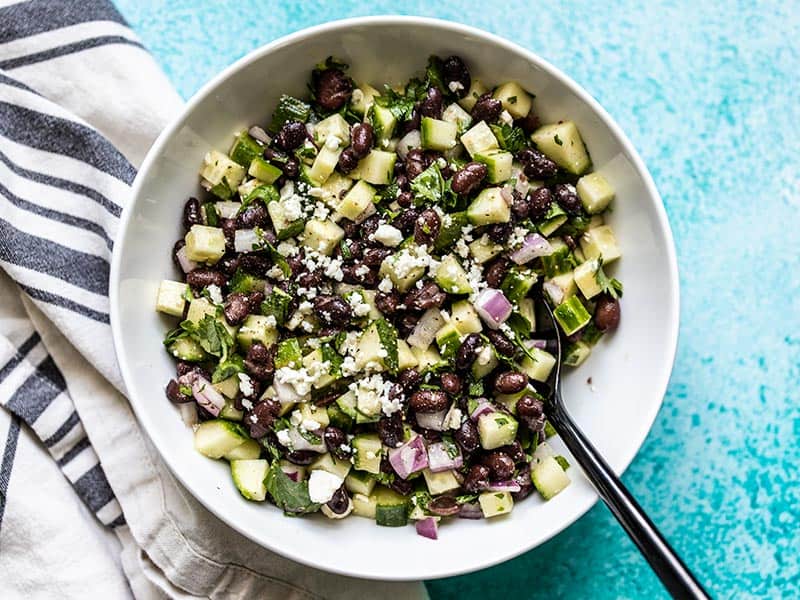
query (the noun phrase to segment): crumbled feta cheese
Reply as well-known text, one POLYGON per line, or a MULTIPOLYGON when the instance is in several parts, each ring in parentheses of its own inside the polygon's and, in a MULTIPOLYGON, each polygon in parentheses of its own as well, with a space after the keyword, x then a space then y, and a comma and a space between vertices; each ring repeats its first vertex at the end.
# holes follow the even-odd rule
POLYGON ((342 144, 342 140, 338 136, 334 135, 328 135, 325 141, 325 147, 330 150, 335 150, 339 148, 342 144))
POLYGON ((308 194, 313 197, 317 198, 321 198, 324 197, 325 192, 324 188, 320 187, 312 187, 308 189, 308 194))
POLYGON ((282 206, 283 204, 285 218, 289 221, 295 221, 303 216, 303 207, 300 196, 293 195, 282 201, 282 206))
POLYGON ((370 305, 365 302, 361 292, 355 291, 347 295, 347 300, 351 307, 355 316, 360 317, 367 315, 371 309, 370 305))
POLYGON ((448 85, 448 89, 454 94, 458 92, 463 90, 464 88, 463 84, 457 81, 451 81, 448 85))
POLYGON ((276 249, 279 254, 284 257, 292 256, 298 253, 299 249, 294 241, 290 240, 286 240, 279 243, 276 249))
POLYGON ((511 234, 507 243, 508 247, 513 248, 520 246, 523 242, 525 238, 530 232, 526 229, 522 227, 516 226, 511 234))
POLYGON ((326 503, 331 500, 334 494, 341 486, 343 482, 343 478, 323 470, 319 469, 314 469, 309 476, 308 487, 309 497, 312 502, 322 504, 326 503))
POLYGON ((304 419, 300 425, 300 429, 309 432, 313 432, 317 431, 321 428, 321 424, 317 421, 313 419, 304 419))
POLYGON ((395 385, 392 381, 385 381, 380 395, 381 408, 384 415, 389 416, 402 409, 402 402, 403 398, 402 394, 394 394, 394 398, 392 392, 395 385))
POLYGON ((369 272, 369 267, 366 265, 362 264, 357 267, 356 268, 354 272, 356 276, 361 277, 362 277, 366 276, 369 272))
POLYGON ((455 247, 455 252, 462 258, 467 258, 469 255, 469 248, 465 240, 462 238, 457 241, 455 247))
POLYGON ((381 410, 382 406, 381 402, 383 393, 384 383, 383 377, 380 374, 376 373, 367 377, 363 377, 357 381, 350 384, 349 389, 356 395, 356 403, 360 410, 366 414, 376 414, 381 410))
POLYGON ((304 367, 296 369, 288 366, 277 369, 274 376, 279 383, 291 385, 299 396, 305 396, 310 393, 312 386, 319 378, 322 374, 319 370, 319 365, 330 365, 326 362, 321 363, 314 363, 308 369, 304 367))
POLYGON ((379 291, 386 293, 390 293, 394 287, 392 282, 389 277, 384 277, 378 285, 379 291))
POLYGON ((358 88, 357 88, 352 91, 351 98, 351 103, 360 103, 364 98, 364 94, 362 90, 358 88))
POLYGON ((402 232, 394 226, 387 224, 381 224, 372 236, 373 239, 388 247, 395 247, 401 243, 403 239, 402 232))
POLYGON ((280 281, 284 280, 285 278, 284 274, 281 268, 277 265, 273 265, 267 272, 266 274, 269 278, 274 279, 280 281))
POLYGON ((239 388, 241 392, 245 396, 252 396, 255 390, 253 383, 250 377, 245 373, 238 373, 239 384, 239 388))
POLYGON ((265 325, 269 328, 273 329, 277 328, 277 321, 274 315, 267 315, 265 321, 265 325))
POLYGON ((513 123, 513 118, 511 114, 506 110, 503 110, 500 115, 499 118, 501 121, 508 125, 512 125, 513 123))
POLYGON ((223 300, 221 290, 219 286, 215 284, 212 284, 206 287, 209 297, 214 304, 222 304, 223 300))
POLYGON ((447 429, 457 429, 461 426, 462 416, 462 412, 454 403, 451 408, 445 417, 444 424, 447 429))
POLYGON ((247 410, 252 410, 253 406, 254 406, 252 401, 248 398, 244 398, 240 401, 242 402, 242 406, 247 410))
POLYGON ((276 435, 279 443, 285 447, 290 448, 291 446, 291 438, 288 429, 280 429, 276 435))
POLYGON ((302 416, 299 410, 294 410, 291 414, 289 419, 291 424, 296 427, 299 426, 302 421, 302 416))
POLYGON ((487 345, 481 347, 476 359, 478 364, 482 366, 488 365, 491 360, 493 352, 491 346, 487 345))
POLYGON ((284 200, 289 198, 294 195, 294 183, 290 180, 288 180, 281 189, 279 196, 280 200, 284 200))

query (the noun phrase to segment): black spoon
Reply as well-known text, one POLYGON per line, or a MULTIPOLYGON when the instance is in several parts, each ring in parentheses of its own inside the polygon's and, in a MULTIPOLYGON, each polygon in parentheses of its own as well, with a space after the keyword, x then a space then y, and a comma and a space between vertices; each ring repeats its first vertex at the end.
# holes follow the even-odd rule
POLYGON ((639 549, 673 598, 688 599, 708 599, 708 594, 666 540, 600 454, 574 422, 566 410, 561 393, 561 365, 562 347, 561 334, 549 304, 542 298, 538 304, 543 306, 543 314, 551 321, 557 362, 548 380, 549 393, 545 394, 548 419, 562 439, 602 499, 639 549))

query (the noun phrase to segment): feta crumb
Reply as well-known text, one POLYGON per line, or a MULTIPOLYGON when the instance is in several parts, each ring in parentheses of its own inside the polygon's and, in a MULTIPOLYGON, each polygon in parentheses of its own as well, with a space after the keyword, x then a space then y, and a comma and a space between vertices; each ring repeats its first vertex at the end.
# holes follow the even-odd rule
POLYGON ((389 277, 384 277, 378 285, 379 291, 386 293, 390 293, 394 287, 392 282, 389 277))
POLYGON ((338 136, 334 135, 329 135, 326 139, 325 143, 325 147, 330 150, 336 150, 342 145, 342 140, 338 136))
POLYGON ((289 198, 294 195, 294 183, 290 180, 288 180, 281 189, 279 196, 280 200, 284 200, 289 198))
POLYGON ((361 317, 369 314, 371 309, 370 305, 365 302, 361 292, 355 291, 347 296, 347 300, 351 307, 355 316, 361 317))
POLYGON ((219 286, 215 284, 212 284, 206 287, 209 297, 214 304, 222 304, 223 300, 221 290, 219 286))
POLYGON ((300 425, 301 430, 308 432, 315 432, 321 428, 321 424, 317 421, 313 419, 304 419, 300 425))
POLYGON ((343 478, 328 472, 320 469, 312 470, 309 477, 308 486, 309 497, 312 502, 323 504, 331 500, 334 494, 341 486, 343 482, 343 478))
POLYGON ((245 373, 238 373, 239 384, 239 388, 241 392, 244 396, 252 396, 255 390, 251 378, 245 373))
POLYGON ((457 81, 452 81, 448 84, 448 88, 452 93, 456 93, 464 89, 464 88, 463 84, 457 81))
POLYGON ((242 402, 242 406, 247 410, 252 410, 253 406, 254 406, 252 401, 251 400, 247 398, 243 398, 241 402, 242 402))
POLYGON ((506 110, 503 110, 500 115, 499 118, 502 122, 508 125, 512 125, 513 123, 513 118, 510 113, 506 110))
POLYGON ((487 345, 482 346, 477 356, 477 363, 482 366, 488 365, 491 360, 492 356, 492 351, 491 346, 487 345))
POLYGON ((279 443, 285 447, 290 448, 291 444, 291 438, 288 429, 281 429, 276 434, 279 443))
POLYGON ((381 224, 377 229, 373 235, 373 239, 388 247, 395 247, 401 243, 403 239, 402 232, 397 228, 388 224, 381 224))

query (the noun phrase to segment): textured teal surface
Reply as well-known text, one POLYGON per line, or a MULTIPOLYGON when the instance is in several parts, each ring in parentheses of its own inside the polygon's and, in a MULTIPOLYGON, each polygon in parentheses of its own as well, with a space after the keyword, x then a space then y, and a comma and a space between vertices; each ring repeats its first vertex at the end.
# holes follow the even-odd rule
MULTIPOLYGON (((292 2, 185 0, 116 0, 118 5, 185 98, 226 65, 263 43, 306 26, 348 16, 398 13, 434 16, 482 27, 522 44, 557 65, 595 95, 628 134, 650 168, 666 204, 677 245, 682 284, 682 325, 679 351, 667 397, 652 432, 623 479, 716 597, 800 597, 800 227, 800 107, 798 91, 800 20, 796 7, 738 2, 582 3, 481 2, 292 2)), ((603 506, 597 506, 570 528, 539 548, 505 564, 479 573, 429 583, 433 599, 532 597, 586 598, 665 597, 661 586, 603 506)))

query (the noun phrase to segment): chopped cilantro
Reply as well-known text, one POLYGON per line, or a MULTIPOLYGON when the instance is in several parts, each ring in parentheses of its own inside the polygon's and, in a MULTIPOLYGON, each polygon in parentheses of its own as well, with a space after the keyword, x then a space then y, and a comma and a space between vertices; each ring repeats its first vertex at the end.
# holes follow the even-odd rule
POLYGON ((560 455, 556 455, 554 458, 562 468, 562 469, 566 471, 569 467, 570 465, 568 461, 564 456, 560 455))
POLYGON ((610 278, 603 272, 603 260, 601 256, 598 260, 598 267, 595 276, 596 281, 603 293, 607 294, 615 299, 622 297, 623 291, 623 284, 615 278, 610 278))
POLYGON ((206 314, 200 322, 196 323, 189 321, 183 321, 180 326, 183 329, 188 332, 191 337, 197 341, 206 352, 221 359, 221 361, 226 361, 230 351, 234 344, 233 338, 221 321, 214 316, 206 314))
POLYGON ((385 319, 378 319, 375 323, 381 344, 388 355, 382 359, 387 369, 392 373, 396 373, 399 367, 398 350, 397 340, 398 336, 397 330, 385 319))
POLYGON ((527 142, 524 130, 518 127, 503 123, 498 125, 490 125, 491 129, 498 141, 501 148, 515 154, 527 146, 527 142))
POLYGON ((277 505, 288 515, 298 515, 317 511, 320 505, 312 502, 309 496, 307 481, 295 482, 284 473, 277 462, 274 462, 268 471, 264 482, 268 492, 277 505))
POLYGON ((516 104, 517 102, 517 97, 516 95, 515 96, 511 96, 506 100, 511 104, 516 104))
POLYGON ((179 388, 180 393, 186 396, 192 396, 193 394, 192 388, 189 386, 184 385, 180 385, 179 388))
POLYGON ((245 371, 243 358, 237 354, 231 354, 226 361, 221 361, 215 369, 212 375, 212 383, 218 383, 232 376, 245 371))
POLYGON ((294 120, 303 122, 307 122, 311 113, 311 106, 305 102, 297 98, 285 94, 280 97, 277 107, 273 113, 271 121, 268 130, 271 134, 276 134, 285 122, 294 120))
POLYGON ((554 137, 554 141, 557 145, 562 146, 563 146, 563 143, 561 139, 557 133, 554 137))

